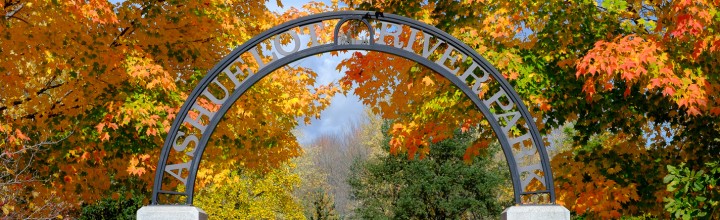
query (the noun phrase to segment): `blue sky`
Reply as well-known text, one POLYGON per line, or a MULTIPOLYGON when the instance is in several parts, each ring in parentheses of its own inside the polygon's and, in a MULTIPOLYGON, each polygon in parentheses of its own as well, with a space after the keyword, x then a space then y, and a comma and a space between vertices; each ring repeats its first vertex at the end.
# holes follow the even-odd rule
MULTIPOLYGON (((297 129, 298 135, 298 141, 302 144, 308 144, 315 138, 322 134, 342 134, 347 132, 351 125, 364 119, 365 115, 363 105, 360 101, 359 97, 349 92, 347 96, 340 94, 334 96, 330 105, 321 114, 320 120, 312 119, 310 125, 301 124, 297 129)), ((336 70, 335 68, 341 60, 348 57, 351 52, 343 54, 341 53, 339 57, 333 57, 328 54, 323 54, 319 56, 312 56, 295 62, 290 66, 299 66, 312 69, 318 74, 317 85, 326 85, 331 82, 335 82, 343 76, 343 73, 336 70)))
MULTIPOLYGON (((301 120, 296 132, 300 144, 303 145, 309 144, 315 138, 323 134, 344 134, 355 123, 362 120, 366 117, 363 105, 360 101, 359 97, 349 92, 347 96, 340 94, 333 97, 330 105, 321 114, 320 119, 312 119, 310 125, 304 125, 301 120)), ((326 85, 331 82, 335 82, 343 76, 342 72, 336 70, 336 67, 342 59, 347 58, 351 52, 344 55, 342 54, 338 57, 333 57, 329 54, 323 54, 319 56, 312 56, 292 63, 291 66, 299 66, 312 69, 318 74, 316 85, 326 85)), ((282 1, 283 7, 278 7, 275 0, 269 0, 267 4, 268 9, 278 13, 282 13, 292 7, 300 9, 305 4, 311 2, 307 0, 282 1)), ((325 0, 324 2, 329 5, 330 1, 325 0)))

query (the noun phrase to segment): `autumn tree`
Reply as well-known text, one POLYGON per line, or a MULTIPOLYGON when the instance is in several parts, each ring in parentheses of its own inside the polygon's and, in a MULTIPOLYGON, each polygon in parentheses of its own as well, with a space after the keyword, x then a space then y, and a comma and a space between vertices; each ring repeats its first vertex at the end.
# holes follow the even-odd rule
MULTIPOLYGON (((365 10, 375 10, 407 16, 436 26, 464 42, 490 61, 511 83, 534 114, 541 118, 539 127, 547 133, 568 123, 573 123, 572 141, 568 145, 569 151, 555 155, 552 161, 559 201, 576 214, 600 218, 616 218, 629 215, 650 215, 665 217, 670 214, 664 210, 663 198, 670 197, 662 180, 668 173, 666 165, 684 164, 697 171, 710 162, 717 161, 720 154, 720 142, 715 138, 720 131, 720 97, 718 91, 720 80, 717 68, 720 46, 718 2, 714 1, 582 1, 378 1, 347 0, 349 6, 365 10)), ((346 65, 376 62, 376 56, 369 53, 353 57, 346 65)), ((372 103, 384 101, 375 97, 386 86, 380 85, 371 90, 369 94, 355 93, 372 103)), ((362 76, 394 70, 386 65, 378 65, 362 72, 362 76)), ((402 127, 410 137, 422 137, 424 122, 418 127, 402 127)), ((347 78, 358 85, 371 78, 357 78, 358 74, 351 67, 347 78)), ((406 99, 420 101, 417 96, 409 95, 406 99)), ((413 74, 411 69, 397 68, 408 74, 413 74)), ((411 85, 423 85, 419 80, 411 85)), ((386 95, 394 98, 394 91, 386 95)), ((385 112, 394 112, 393 106, 385 112)))
POLYGON ((300 176, 294 173, 295 164, 289 163, 265 173, 251 170, 223 170, 212 179, 212 184, 200 190, 195 204, 215 218, 230 219, 300 219, 304 217, 302 207, 291 192, 300 184, 300 176))
MULTIPOLYGON (((605 218, 647 214, 666 218, 663 199, 685 195, 667 192, 662 178, 670 173, 666 165, 683 166, 699 171, 720 156, 720 108, 718 62, 720 45, 718 1, 557 0, 538 2, 512 1, 374 1, 346 0, 350 7, 399 14, 434 25, 471 46, 504 74, 529 106, 545 132, 569 123, 573 124, 572 142, 568 143, 569 151, 557 154, 552 160, 560 202, 581 216, 605 218), (629 197, 606 203, 621 194, 629 197)), ((48 211, 47 205, 57 205, 76 213, 79 207, 126 186, 147 194, 157 150, 183 99, 208 69, 238 44, 286 19, 330 9, 317 3, 302 13, 270 14, 261 1, 150 1, 130 0, 114 5, 104 0, 74 1, 0 0, 3 11, 0 42, 0 94, 0 144, 3 150, 0 157, 4 162, 2 210, 5 217, 17 218, 66 214, 48 211), (28 164, 32 173, 21 169, 28 164)), ((483 123, 483 116, 446 81, 410 61, 373 52, 355 54, 341 65, 348 68, 343 83, 345 93, 350 88, 378 113, 395 121, 387 130, 391 138, 390 151, 421 159, 431 154, 430 145, 453 136, 456 128, 464 129, 483 123), (387 89, 399 82, 412 87, 387 89)), ((238 125, 219 134, 208 152, 248 155, 257 150, 261 156, 224 161, 228 157, 216 157, 217 163, 207 160, 199 186, 209 185, 219 170, 235 167, 280 167, 288 159, 301 154, 290 132, 297 117, 313 117, 327 105, 326 98, 339 91, 331 86, 311 90, 313 72, 304 69, 288 68, 272 74, 276 81, 262 82, 237 103, 254 103, 285 92, 268 106, 238 104, 223 123, 238 125), (266 136, 256 135, 268 128, 276 129, 266 136), (239 120, 251 120, 240 125, 239 120)), ((466 161, 488 145, 479 140, 465 151, 466 161)), ((489 132, 481 137, 493 138, 489 132)))
POLYGON ((304 145, 305 154, 295 159, 299 167, 295 170, 300 174, 302 181, 301 185, 294 193, 301 199, 305 208, 306 218, 311 219, 334 218, 352 218, 357 202, 351 197, 351 188, 347 181, 352 174, 351 166, 355 163, 386 153, 380 147, 383 139, 380 127, 383 120, 366 109, 364 118, 355 121, 345 130, 334 133, 327 133, 316 136, 308 143, 304 145))
MULTIPOLYGON (((151 1, 129 0, 114 4, 105 0, 67 1, 12 0, 0 2, 3 10, 0 45, 0 69, 3 73, 0 79, 0 143, 2 160, 14 162, 3 164, 10 171, 14 165, 29 166, 30 172, 3 173, 3 192, 16 192, 12 195, 4 194, 0 202, 5 218, 52 217, 58 214, 76 217, 81 206, 93 203, 102 197, 126 197, 132 194, 148 196, 157 158, 164 136, 184 99, 207 71, 233 48, 262 31, 296 15, 292 14, 279 15, 270 12, 264 7, 265 1, 151 1), (53 205, 62 205, 66 212, 54 213, 61 208, 46 208, 53 205), (136 190, 122 192, 122 187, 136 190)), ((243 157, 233 161, 226 161, 220 158, 205 160, 208 170, 240 166, 250 169, 262 167, 267 172, 299 154, 299 147, 290 131, 296 124, 295 117, 313 117, 328 104, 320 98, 336 92, 332 87, 308 89, 314 85, 314 72, 300 68, 282 68, 269 77, 274 80, 261 82, 237 102, 244 107, 228 114, 224 123, 233 124, 240 120, 250 121, 218 135, 231 137, 214 141, 209 150, 239 155, 261 155, 257 157, 243 157), (270 106, 254 105, 255 100, 267 100, 269 95, 276 99, 270 106), (280 129, 261 137, 248 131, 264 131, 271 126, 280 129), (283 92, 288 95, 277 97, 273 95, 283 92), (240 142, 248 147, 238 147, 240 142)), ((203 172, 201 178, 213 179, 215 173, 203 172)))
POLYGON ((298 164, 295 171, 302 181, 297 188, 293 191, 293 195, 300 200, 303 210, 304 216, 308 219, 339 219, 336 207, 335 198, 328 180, 328 173, 320 169, 314 162, 314 157, 323 152, 316 149, 308 149, 303 155, 293 160, 298 164))

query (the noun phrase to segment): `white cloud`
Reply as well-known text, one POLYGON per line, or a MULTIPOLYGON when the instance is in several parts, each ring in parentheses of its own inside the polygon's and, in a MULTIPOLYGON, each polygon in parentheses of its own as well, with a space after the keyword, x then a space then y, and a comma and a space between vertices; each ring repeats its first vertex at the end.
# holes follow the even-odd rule
MULTIPOLYGON (((364 107, 359 98, 350 91, 347 96, 340 94, 333 97, 331 103, 321 114, 320 119, 312 119, 311 124, 307 125, 301 124, 297 129, 300 134, 298 138, 299 143, 303 145, 308 144, 314 139, 323 134, 342 134, 349 131, 347 129, 365 117, 364 107)), ((344 59, 349 58, 353 51, 345 53, 340 53, 340 56, 332 56, 328 53, 317 56, 308 57, 296 62, 298 66, 309 68, 313 70, 318 74, 316 86, 323 85, 333 82, 337 82, 343 75, 342 71, 337 71, 336 66, 344 59)))

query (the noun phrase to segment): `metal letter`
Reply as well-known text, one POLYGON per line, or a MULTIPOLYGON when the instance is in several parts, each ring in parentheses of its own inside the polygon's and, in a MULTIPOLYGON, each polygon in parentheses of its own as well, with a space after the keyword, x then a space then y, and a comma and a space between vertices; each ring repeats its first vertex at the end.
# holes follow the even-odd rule
POLYGON ((475 94, 479 94, 480 92, 480 88, 481 84, 488 80, 488 73, 483 69, 473 60, 471 65, 459 78, 463 81, 467 83, 467 80, 466 82, 468 76, 472 76, 475 80, 473 84, 472 89, 475 94), (481 72, 482 70, 483 76, 479 78, 474 73, 475 68, 476 69, 480 69, 481 72))
POLYGON ((195 135, 191 135, 184 139, 182 144, 178 145, 177 144, 177 139, 184 136, 185 134, 184 132, 180 131, 178 131, 175 141, 173 144, 173 149, 178 152, 183 152, 192 141, 194 143, 196 148, 199 140, 197 136, 195 135))
POLYGON ((273 42, 274 40, 274 45, 277 52, 284 56, 286 56, 292 53, 297 52, 300 48, 301 43, 298 34, 294 31, 290 30, 286 32, 284 32, 290 34, 293 40, 294 48, 290 51, 285 51, 282 47, 281 39, 280 38, 281 34, 275 36, 273 42))
POLYGON ((348 37, 346 36, 342 33, 340 33, 338 37, 337 44, 340 45, 349 45, 348 37))
POLYGON ((529 156, 535 155, 537 153, 537 149, 531 144, 529 149, 524 143, 526 141, 532 141, 530 132, 526 132, 526 133, 522 135, 508 140, 512 148, 516 144, 520 144, 519 149, 521 150, 518 154, 513 153, 513 157, 514 156, 516 161, 521 161, 524 157, 529 156))
POLYGON ((544 178, 542 178, 535 173, 534 171, 538 170, 542 171, 542 167, 540 163, 536 163, 538 164, 528 165, 530 166, 519 167, 519 170, 518 170, 520 174, 525 173, 527 173, 528 177, 527 175, 524 180, 521 180, 521 185, 522 189, 525 189, 532 180, 533 179, 537 179, 541 182, 543 186, 546 186, 544 178))
MULTIPOLYGON (((242 68, 243 67, 241 66, 245 64, 242 59, 238 57, 235 62, 226 68, 223 72, 226 76, 227 75, 234 84, 234 89, 236 89, 241 85, 241 81, 239 80, 237 76, 245 72, 242 68), (233 67, 233 65, 236 71, 232 71, 233 67), (236 63, 242 64, 240 65, 236 65, 236 63)), ((250 76, 254 74, 254 72, 249 68, 245 68, 247 71, 247 75, 242 79, 245 79, 250 76)))
MULTIPOLYGON (((523 158, 528 156, 532 156, 536 154, 537 153, 537 149, 531 145, 531 146, 532 147, 528 148, 523 144, 521 144, 520 147, 521 151, 519 153, 512 155, 514 156, 516 161, 522 161, 523 158)), ((525 136, 525 135, 521 136, 519 137, 521 138, 525 136)))
MULTIPOLYGON (((452 52, 455 48, 449 45, 445 51, 441 57, 441 58, 436 61, 436 63, 443 67, 447 70, 453 74, 457 74, 458 70, 459 72, 460 67, 456 67, 458 68, 452 70, 445 65, 445 61, 450 60, 450 64, 452 65, 457 61, 457 57, 453 56, 450 56, 452 52)), ((463 54, 463 58, 467 56, 463 54)))
POLYGON ((439 41, 429 50, 428 49, 430 42, 430 37, 432 37, 432 36, 426 33, 423 33, 424 36, 423 47, 422 55, 421 56, 427 59, 429 55, 433 52, 438 48, 440 44, 445 43, 441 40, 437 40, 439 41))
POLYGON ((187 161, 189 162, 179 164, 175 164, 167 165, 165 168, 165 172, 169 173, 172 176, 176 178, 181 181, 184 185, 185 183, 186 185, 187 179, 182 177, 182 173, 183 169, 189 170, 190 166, 190 165, 192 161, 187 161), (173 172, 173 171, 177 171, 178 172, 173 172))
POLYGON ((415 42, 418 30, 412 28, 410 29, 411 33, 409 37, 408 42, 405 48, 405 50, 410 52, 415 53, 414 49, 413 51, 413 46, 415 42))
MULTIPOLYGON (((530 133, 531 132, 526 132, 524 135, 517 137, 508 140, 509 144, 511 147, 518 143, 521 143, 526 140, 530 140, 532 137, 530 133)), ((524 144, 523 146, 520 147, 524 147, 524 144)), ((507 138, 507 135, 506 136, 507 138)))
POLYGON ((392 36, 393 38, 393 45, 387 45, 389 46, 393 46, 397 48, 402 48, 402 43, 400 40, 400 36, 399 36, 402 32, 402 27, 396 24, 384 22, 381 22, 379 37, 378 42, 380 42, 386 45, 385 38, 387 36, 392 36), (389 27, 388 29, 387 25, 394 26, 396 29, 394 33, 392 33, 388 32, 389 27))
POLYGON ((489 99, 485 101, 484 102, 485 105, 489 107, 490 107, 493 102, 496 102, 503 110, 507 111, 511 110, 514 106, 514 103, 509 98, 504 90, 500 89, 498 92, 489 99), (501 102, 500 104, 499 98, 502 96, 506 96, 506 97, 508 100, 508 104, 504 105, 501 102))
POLYGON ((319 29, 321 30, 325 28, 323 22, 316 22, 318 23, 308 24, 310 25, 300 26, 301 30, 307 27, 309 29, 309 33, 311 45, 311 46, 308 47, 312 47, 320 45, 320 44, 318 41, 318 39, 315 26, 317 26, 316 25, 320 27, 319 29))
POLYGON ((217 78, 211 82, 217 85, 224 91, 224 95, 222 99, 219 99, 216 97, 209 91, 210 85, 208 85, 208 86, 202 94, 212 102, 216 104, 221 105, 226 101, 229 96, 229 93, 227 89, 223 84, 218 81, 217 82, 217 78))
POLYGON ((188 114, 185 118, 184 122, 190 123, 192 125, 201 131, 201 135, 202 133, 203 135, 206 128, 206 126, 199 122, 203 119, 202 118, 203 115, 208 117, 208 119, 212 119, 215 113, 208 110, 204 108, 196 103, 194 103, 192 108, 190 109, 199 111, 200 115, 199 113, 197 117, 194 121, 188 114))
POLYGON ((266 63, 263 62, 262 59, 259 54, 258 49, 262 50, 263 47, 262 46, 266 44, 264 43, 259 43, 259 44, 249 50, 249 51, 255 59, 258 64, 258 70, 263 68, 273 61, 278 59, 277 54, 271 51, 270 52, 272 56, 272 60, 270 62, 266 63))
POLYGON ((522 117, 520 113, 516 111, 512 112, 511 112, 498 115, 493 114, 496 120, 500 119, 501 117, 506 123, 506 125, 502 127, 502 129, 504 133, 508 133, 508 132, 518 121, 522 117), (511 116, 513 117, 509 120, 508 120, 507 116, 511 116))

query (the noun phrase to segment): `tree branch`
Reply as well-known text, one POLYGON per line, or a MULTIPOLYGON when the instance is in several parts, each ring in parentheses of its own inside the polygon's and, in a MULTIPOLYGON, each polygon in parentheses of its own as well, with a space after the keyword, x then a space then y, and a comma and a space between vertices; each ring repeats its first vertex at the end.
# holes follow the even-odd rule
POLYGON ((50 145, 54 145, 60 143, 60 142, 65 140, 71 135, 75 132, 72 131, 71 132, 57 140, 53 141, 51 140, 47 140, 37 143, 33 145, 25 145, 20 149, 16 151, 12 152, 5 151, 0 154, 0 158, 6 157, 10 157, 12 155, 25 152, 32 150, 38 150, 43 146, 50 145))
MULTIPOLYGON (((20 10, 24 8, 24 4, 19 4, 16 9, 13 10, 6 13, 5 17, 6 19, 10 19, 12 18, 17 19, 29 25, 31 25, 29 22, 21 18, 15 16, 20 10)), ((10 4, 11 5, 6 5, 5 8, 16 4, 20 2, 18 0, 18 2, 10 4)))
POLYGON ((119 39, 127 34, 129 34, 128 35, 133 33, 135 29, 134 30, 135 21, 131 21, 130 26, 131 27, 128 27, 124 28, 118 36, 116 36, 112 43, 110 45, 111 47, 115 47, 121 45, 118 41, 119 39), (131 29, 133 30, 131 31, 127 31, 131 29))
MULTIPOLYGON (((38 96, 51 89, 57 88, 65 84, 66 83, 61 83, 53 85, 49 85, 53 80, 54 82, 55 77, 53 77, 49 83, 48 81, 48 86, 41 89, 36 92, 35 95, 38 96)), ((31 97, 26 97, 26 98, 18 100, 12 101, 10 107, 16 107, 17 106, 32 99, 31 97)), ((9 108, 8 106, 0 106, 0 113, 4 112, 5 110, 9 108)))
MULTIPOLYGON (((3 202, 7 203, 24 204, 26 197, 17 189, 23 189, 28 187, 32 187, 35 183, 45 184, 51 181, 50 177, 46 177, 39 174, 38 171, 32 168, 33 163, 38 152, 44 150, 41 146, 56 144, 67 139, 74 132, 70 132, 66 135, 56 140, 45 140, 33 145, 23 145, 22 149, 11 153, 7 152, 0 153, 0 165, 8 171, 0 173, 0 196, 11 199, 3 202), (21 159, 11 154, 25 154, 27 159, 21 159)), ((5 216, 6 218, 17 219, 47 219, 47 217, 35 216, 41 213, 52 218, 63 212, 66 208, 67 204, 60 202, 48 201, 46 200, 43 205, 33 209, 29 212, 17 211, 5 216)))
MULTIPOLYGON (((122 44, 118 43, 118 41, 122 37, 126 35, 132 34, 135 30, 134 26, 137 24, 135 19, 130 22, 130 26, 123 29, 118 36, 115 37, 113 41, 110 45, 112 47, 120 46, 122 44), (128 30, 132 30, 130 31, 128 33, 128 30)), ((146 15, 149 11, 150 7, 154 5, 153 4, 152 2, 140 8, 141 15, 140 18, 141 18, 146 15)), ((164 0, 160 0, 156 3, 160 3, 164 2, 164 0)))

